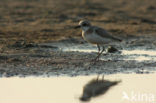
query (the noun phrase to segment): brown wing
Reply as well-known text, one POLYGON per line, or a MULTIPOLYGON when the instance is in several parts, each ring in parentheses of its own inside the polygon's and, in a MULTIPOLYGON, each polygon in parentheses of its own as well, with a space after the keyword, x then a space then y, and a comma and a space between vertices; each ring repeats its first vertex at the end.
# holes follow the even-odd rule
POLYGON ((119 39, 115 37, 114 37, 109 33, 105 30, 101 28, 97 27, 95 27, 95 32, 97 32, 97 34, 104 38, 113 39, 111 40, 119 41, 123 41, 119 39))

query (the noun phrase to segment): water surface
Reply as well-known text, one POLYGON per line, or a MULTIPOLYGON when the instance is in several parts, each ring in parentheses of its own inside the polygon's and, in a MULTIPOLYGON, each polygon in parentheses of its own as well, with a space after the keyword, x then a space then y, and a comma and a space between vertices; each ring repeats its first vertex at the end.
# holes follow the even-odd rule
MULTIPOLYGON (((39 77, 34 77, 20 78, 16 77, 8 78, 1 78, 0 81, 0 94, 1 100, 0 98, 0 103, 79 103, 83 102, 79 100, 79 98, 82 94, 82 90, 84 86, 85 85, 91 80, 97 77, 96 75, 92 76, 87 76, 67 77, 52 77, 48 78, 44 77, 45 78, 39 77)), ((119 80, 121 80, 121 83, 113 87, 105 94, 96 97, 90 98, 92 99, 86 103, 140 103, 155 103, 156 101, 156 82, 155 77, 156 79, 156 74, 154 73, 152 74, 123 74, 107 75, 106 74, 105 79, 112 81, 119 80), (129 97, 125 99, 125 95, 129 97), (132 97, 135 96, 135 99, 132 97)))

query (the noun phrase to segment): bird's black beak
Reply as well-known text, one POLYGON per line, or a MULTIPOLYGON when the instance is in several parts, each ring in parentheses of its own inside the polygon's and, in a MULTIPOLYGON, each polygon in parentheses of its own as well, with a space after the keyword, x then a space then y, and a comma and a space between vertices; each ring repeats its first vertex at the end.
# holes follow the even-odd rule
POLYGON ((76 26, 73 28, 77 29, 81 27, 80 25, 76 26))

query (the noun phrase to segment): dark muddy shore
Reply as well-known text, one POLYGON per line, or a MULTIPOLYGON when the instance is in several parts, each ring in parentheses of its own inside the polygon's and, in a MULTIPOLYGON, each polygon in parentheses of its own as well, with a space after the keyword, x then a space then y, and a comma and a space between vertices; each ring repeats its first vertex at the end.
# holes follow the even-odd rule
POLYGON ((16 43, 5 48, 2 49, 4 49, 0 56, 0 75, 9 77, 10 76, 28 76, 32 75, 39 76, 50 76, 65 75, 74 76, 79 75, 102 74, 127 73, 131 73, 133 72, 138 73, 142 73, 146 71, 145 73, 149 73, 151 71, 156 70, 156 42, 154 37, 142 37, 138 38, 134 38, 130 40, 124 40, 123 42, 116 45, 114 43, 114 47, 118 49, 119 51, 114 53, 110 53, 104 54, 101 57, 99 62, 93 63, 91 60, 95 58, 97 54, 97 50, 96 46, 93 46, 85 42, 84 40, 71 38, 55 42, 38 44, 32 43, 22 43, 25 41, 16 42, 16 43))

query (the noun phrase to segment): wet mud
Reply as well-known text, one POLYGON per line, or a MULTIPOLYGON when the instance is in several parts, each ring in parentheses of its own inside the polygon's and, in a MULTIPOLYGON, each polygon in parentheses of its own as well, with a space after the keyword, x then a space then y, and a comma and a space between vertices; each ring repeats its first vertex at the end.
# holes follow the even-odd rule
POLYGON ((127 40, 125 38, 123 42, 116 44, 111 44, 115 48, 119 50, 117 52, 113 53, 104 52, 100 58, 100 60, 96 62, 91 61, 97 56, 97 47, 93 45, 89 44, 82 39, 73 38, 69 38, 62 40, 54 42, 48 43, 42 43, 38 44, 34 43, 23 43, 24 41, 15 42, 15 44, 9 45, 1 49, 0 60, 0 75, 9 77, 12 76, 28 76, 32 75, 41 76, 53 76, 66 75, 71 76, 82 75, 99 74, 103 74, 126 73, 133 73, 131 72, 140 73, 144 73, 143 70, 148 72, 144 72, 149 73, 156 69, 156 44, 155 37, 145 37, 141 36, 143 37, 138 37, 127 40))

